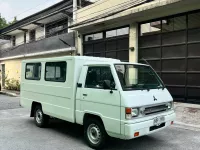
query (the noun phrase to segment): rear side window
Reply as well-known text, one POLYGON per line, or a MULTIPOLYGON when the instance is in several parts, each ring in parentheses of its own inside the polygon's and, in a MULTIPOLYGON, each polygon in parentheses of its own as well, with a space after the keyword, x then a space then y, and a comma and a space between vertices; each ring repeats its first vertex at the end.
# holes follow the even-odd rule
POLYGON ((46 81, 59 82, 65 82, 66 80, 66 72, 67 66, 66 62, 47 62, 45 68, 45 79, 46 81))
POLYGON ((26 66, 25 75, 25 79, 30 80, 40 80, 41 76, 41 63, 27 63, 26 66))

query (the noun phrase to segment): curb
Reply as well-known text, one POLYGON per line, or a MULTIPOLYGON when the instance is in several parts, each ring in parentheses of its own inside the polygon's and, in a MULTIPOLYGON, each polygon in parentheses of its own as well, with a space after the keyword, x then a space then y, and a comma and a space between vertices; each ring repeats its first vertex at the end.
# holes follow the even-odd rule
POLYGON ((0 94, 6 95, 14 97, 19 97, 20 95, 13 93, 0 91, 0 94))

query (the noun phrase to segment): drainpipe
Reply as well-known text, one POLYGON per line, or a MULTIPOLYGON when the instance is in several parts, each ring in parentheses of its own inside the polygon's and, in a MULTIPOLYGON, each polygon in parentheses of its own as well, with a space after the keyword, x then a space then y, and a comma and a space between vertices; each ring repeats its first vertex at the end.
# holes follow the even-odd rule
POLYGON ((76 21, 76 15, 77 11, 76 13, 77 9, 77 0, 73 0, 73 20, 76 21))
MULTIPOLYGON (((76 23, 77 21, 76 22, 77 16, 77 8, 78 6, 77 1, 79 0, 73 0, 73 17, 72 24, 76 23)), ((75 38, 74 36, 75 40, 75 45, 76 51, 74 55, 76 55, 78 47, 78 41, 77 43, 78 39, 78 35, 77 37, 78 33, 77 31, 73 31, 75 32, 75 38)))

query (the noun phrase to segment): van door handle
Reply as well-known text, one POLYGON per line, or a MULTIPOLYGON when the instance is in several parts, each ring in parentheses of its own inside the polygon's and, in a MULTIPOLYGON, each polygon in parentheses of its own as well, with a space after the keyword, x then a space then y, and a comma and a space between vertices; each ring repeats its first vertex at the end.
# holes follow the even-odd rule
POLYGON ((87 94, 83 94, 83 96, 87 96, 87 94))

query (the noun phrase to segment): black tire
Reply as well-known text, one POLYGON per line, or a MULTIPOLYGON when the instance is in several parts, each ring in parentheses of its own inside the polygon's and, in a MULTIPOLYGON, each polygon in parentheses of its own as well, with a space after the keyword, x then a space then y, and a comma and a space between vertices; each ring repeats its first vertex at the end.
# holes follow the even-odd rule
POLYGON ((49 116, 45 115, 42 110, 42 107, 39 105, 35 107, 34 114, 34 118, 36 126, 41 127, 39 128, 43 128, 47 126, 49 122, 49 116), (39 118, 38 117, 38 113, 40 116, 40 120, 38 120, 39 118))
POLYGON ((106 132, 103 124, 102 121, 98 120, 100 119, 91 118, 87 120, 86 120, 84 124, 84 137, 87 143, 91 148, 96 149, 102 149, 104 147, 108 136, 106 132), (95 126, 95 128, 98 128, 98 132, 100 133, 100 137, 97 143, 92 142, 90 139, 91 139, 88 134, 88 133, 91 128, 91 126, 95 126))

